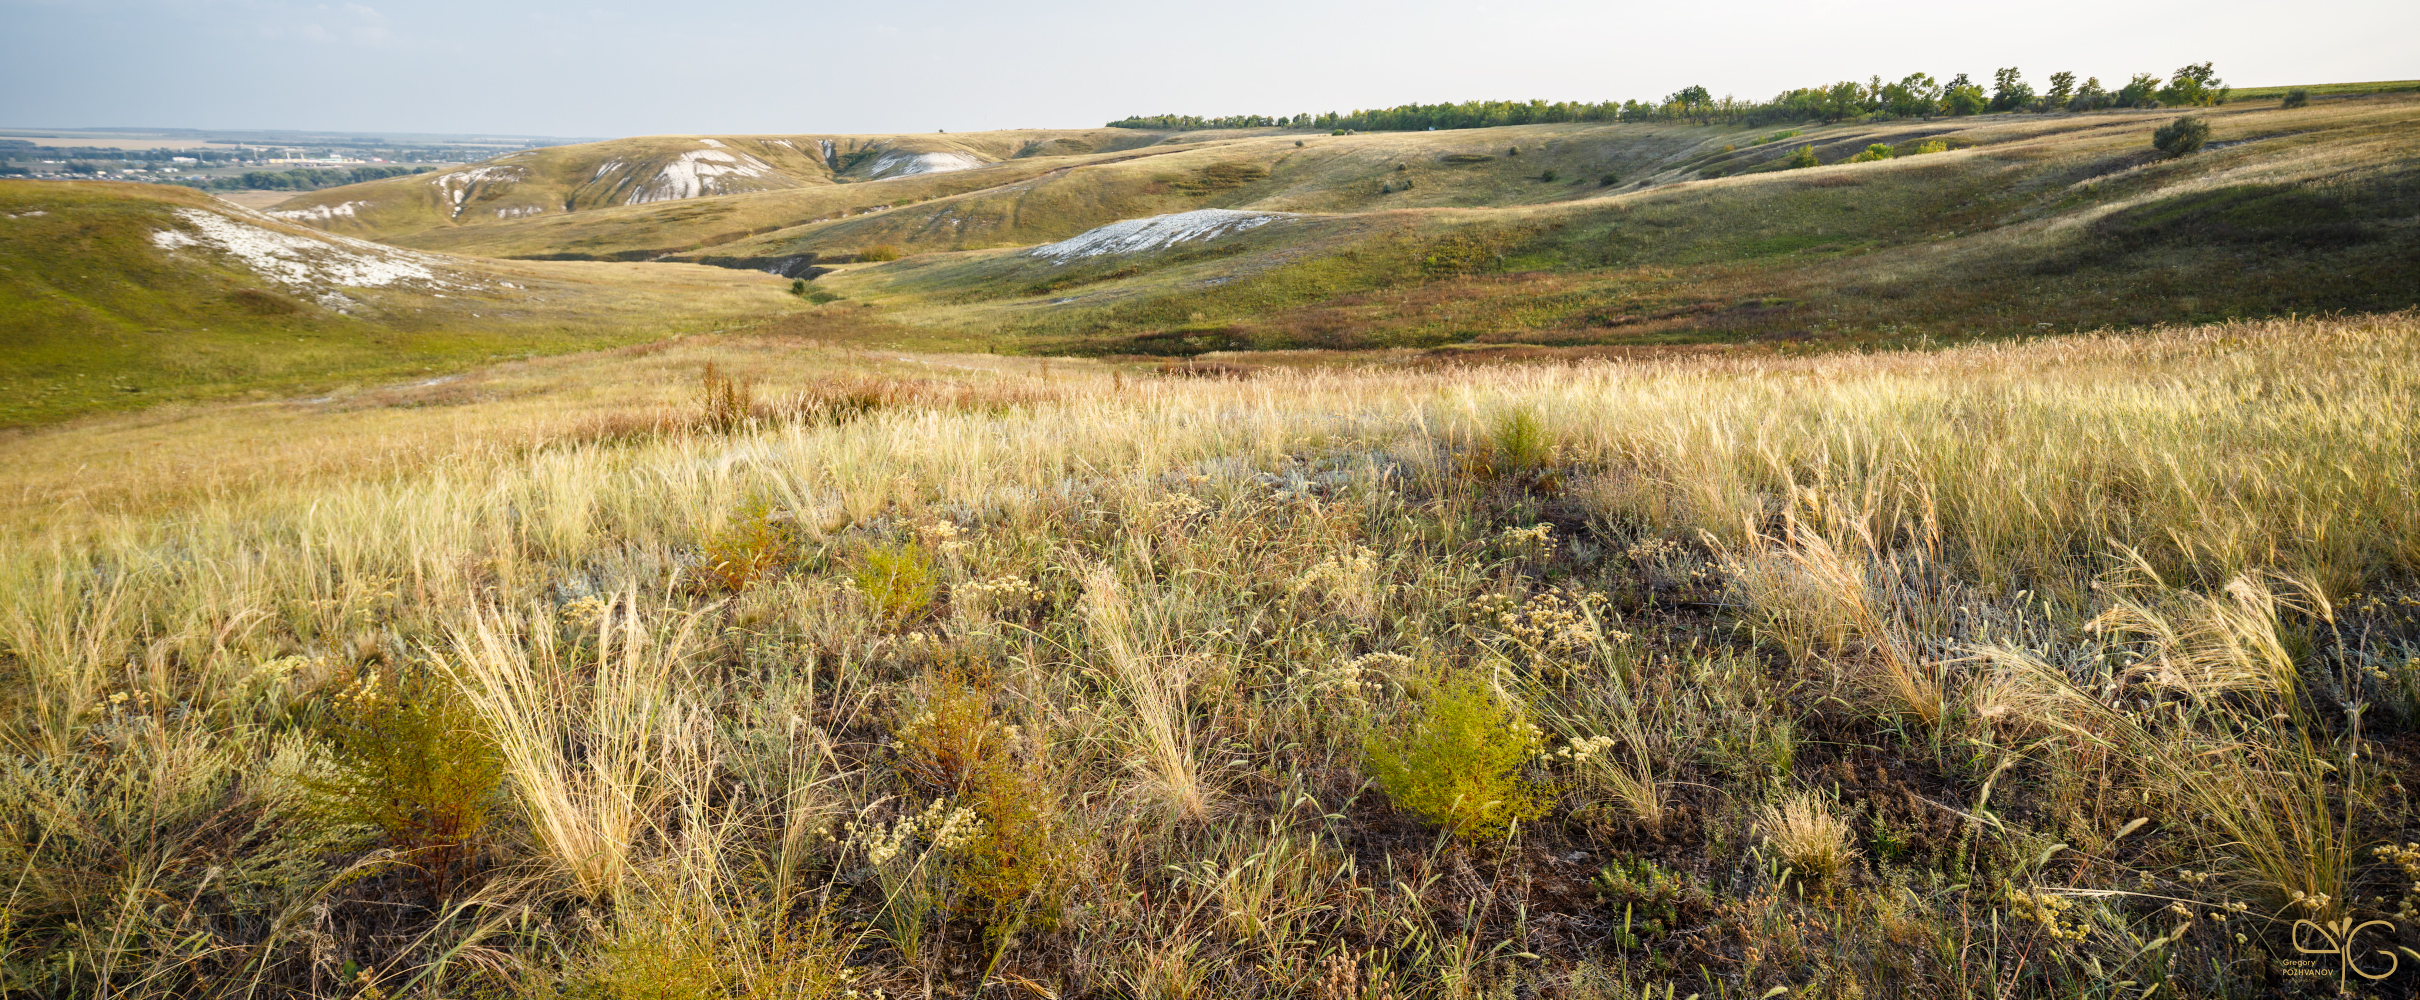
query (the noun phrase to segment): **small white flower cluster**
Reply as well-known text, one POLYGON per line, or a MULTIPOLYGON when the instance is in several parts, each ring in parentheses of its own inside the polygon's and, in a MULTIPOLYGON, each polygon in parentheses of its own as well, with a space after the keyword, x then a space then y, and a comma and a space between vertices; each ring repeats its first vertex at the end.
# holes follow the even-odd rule
POLYGON ((1144 513, 1149 520, 1166 525, 1180 525, 1191 521, 1207 513, 1210 509, 1209 504, 1188 493, 1173 493, 1145 504, 1144 513))
POLYGON ((2055 940, 2070 940, 2079 941, 2089 936, 2089 929, 2082 920, 2071 919, 2066 915, 2073 906, 2072 899, 2047 891, 2028 891, 2010 885, 2006 897, 2017 917, 2040 925, 2047 934, 2055 940))
POLYGON ((1547 762, 1559 760, 1578 765, 1585 764, 1608 751, 1619 742, 1612 736, 1599 735, 1573 739, 1569 745, 1544 755, 1542 759, 1547 762))
POLYGON ((962 530, 954 523, 946 519, 936 518, 932 521, 916 524, 915 530, 920 539, 936 551, 946 556, 964 551, 970 544, 964 540, 962 530))
POLYGON ((1553 525, 1549 523, 1539 523, 1527 528, 1506 528, 1497 537, 1497 543, 1508 548, 1528 548, 1534 550, 1536 558, 1543 559, 1551 557, 1557 549, 1557 543, 1553 536, 1553 525))
MULTIPOLYGON (((2399 847, 2391 844, 2375 848, 2372 854, 2380 860, 2396 865, 2407 879, 2413 880, 2409 892, 2420 895, 2420 843, 2408 843, 2399 847)), ((2405 905, 2409 909, 2412 905, 2408 900, 2405 905)))
POLYGON ((1638 540, 1626 548, 1625 555, 1633 564, 1646 565, 1659 564, 1684 554, 1685 546, 1676 539, 1657 537, 1638 540))
POLYGON ((1595 623, 1592 612, 1609 603, 1603 593, 1581 592, 1568 596, 1550 591, 1535 596, 1517 611, 1502 611, 1497 616, 1498 625, 1506 636, 1527 647, 1540 657, 1570 653, 1602 641, 1628 641, 1633 636, 1620 632, 1603 633, 1595 623))
POLYGON ((1040 590, 1020 576, 1002 575, 986 580, 970 580, 954 585, 952 595, 957 598, 989 603, 1000 606, 1020 606, 1040 597, 1040 590))
POLYGON ((1383 689, 1382 678, 1410 668, 1415 661, 1403 654, 1382 652, 1368 654, 1328 666, 1298 668, 1290 681, 1296 688, 1314 696, 1337 695, 1358 704, 1366 704, 1368 695, 1383 689))
POLYGON ((887 827, 879 822, 862 826, 852 821, 845 826, 847 846, 862 850, 870 864, 880 868, 901 856, 921 834, 927 845, 927 853, 948 853, 972 842, 983 833, 983 821, 972 807, 951 807, 946 801, 936 799, 919 814, 906 817, 887 827))
POLYGON ((1302 575, 1290 583, 1289 592, 1297 593, 1323 584, 1334 588, 1350 588, 1370 582, 1376 575, 1377 554, 1367 547, 1356 545, 1350 552, 1332 556, 1312 566, 1302 575))
POLYGON ((559 612, 564 623, 578 628, 594 627, 607 613, 610 604, 604 599, 593 595, 574 600, 563 605, 559 612))

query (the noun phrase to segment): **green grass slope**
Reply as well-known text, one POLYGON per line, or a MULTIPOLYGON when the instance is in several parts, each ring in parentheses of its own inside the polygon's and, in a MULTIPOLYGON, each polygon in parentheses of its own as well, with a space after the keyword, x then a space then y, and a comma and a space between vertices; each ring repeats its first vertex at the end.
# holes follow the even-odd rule
MULTIPOLYGON (((1437 206, 1462 193, 1441 182, 1352 205, 1336 188, 1286 191, 1294 164, 1235 190, 1194 197, 1134 196, 1101 209, 1122 216, 1205 206, 1281 211, 1308 202, 1327 210, 1242 235, 1060 263, 1022 251, 929 254, 823 277, 826 292, 887 305, 901 319, 999 343, 1092 353, 1182 354, 1284 348, 1605 347, 1689 343, 1888 343, 2323 310, 2401 308, 2420 299, 2420 138, 2407 123, 2420 100, 2396 95, 2282 111, 2273 105, 2216 110, 2211 147, 2178 160, 2156 155, 2148 137, 2175 112, 2024 116, 1812 128, 1786 141, 1753 146, 1717 133, 1655 162, 1656 172, 1614 188, 1532 180, 1534 202, 1485 210, 1437 206), (1859 164, 1841 162, 1871 143, 1909 149, 1935 140, 1953 150, 1859 164), (1784 171, 1781 158, 1803 143, 1827 165, 1784 171)), ((895 209, 887 218, 822 224, 835 242, 902 239, 911 219, 895 209)), ((1164 172, 1253 149, 1239 143, 1093 171, 1164 172)), ((1593 149, 1534 139, 1521 158, 1579 164, 1593 149)), ((1507 182, 1503 173, 1471 181, 1481 191, 1507 182)), ((1387 157, 1329 155, 1357 160, 1365 171, 1387 157)), ((1018 196, 1036 202, 1050 182, 1018 196)), ((914 212, 938 217, 947 201, 914 212)))
POLYGON ((1154 143, 1161 134, 1111 129, 1019 130, 957 135, 648 136, 523 151, 435 174, 390 179, 311 192, 274 206, 271 212, 291 221, 356 236, 386 238, 520 220, 545 219, 627 205, 661 205, 701 198, 926 176, 1021 159, 1102 153, 1154 143))
MULTIPOLYGON (((1050 242, 1120 219, 1207 207, 1240 207, 1291 212, 1355 212, 1407 207, 1481 207, 1530 204, 1595 196, 1609 173, 1629 184, 1674 168, 1727 141, 1753 142, 1752 133, 1677 126, 1593 124, 1425 133, 1330 136, 1271 130, 1162 134, 1103 129, 1126 141, 1079 151, 1067 138, 1022 145, 1029 154, 959 172, 886 177, 845 185, 807 185, 728 196, 563 213, 516 214, 412 231, 388 230, 378 236, 400 245, 501 257, 579 256, 612 259, 848 253, 882 243, 917 250, 973 249, 1050 242)), ((323 203, 342 204, 356 196, 335 189, 317 194, 323 203)))
POLYGON ((772 277, 717 268, 470 260, 396 251, 284 224, 189 190, 170 186, 84 182, 0 182, 0 427, 44 422, 84 413, 213 396, 318 391, 349 382, 419 378, 493 360, 647 340, 748 317, 802 309, 772 277))

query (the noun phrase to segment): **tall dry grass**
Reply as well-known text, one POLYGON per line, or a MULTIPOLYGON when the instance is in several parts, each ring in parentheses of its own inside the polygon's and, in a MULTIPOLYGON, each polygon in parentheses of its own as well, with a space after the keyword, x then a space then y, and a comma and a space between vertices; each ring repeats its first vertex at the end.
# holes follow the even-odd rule
MULTIPOLYGON (((1722 996, 1844 975, 1882 992, 1939 980, 1990 993, 2055 955, 1983 885, 2042 879, 2042 891, 2109 891, 2142 878, 2195 905, 2257 902, 2268 916, 2348 912, 2370 842, 2402 812, 2372 766, 2375 686, 2412 641, 2372 609, 2367 634, 2330 623, 2420 568, 2418 317, 2399 315, 2180 329, 1921 353, 1408 373, 1320 371, 1223 382, 1111 380, 1066 364, 964 376, 999 392, 929 394, 839 420, 772 419, 722 432, 582 437, 606 375, 765 358, 746 345, 699 344, 557 372, 563 385, 453 408, 278 418, 295 470, 193 493, 127 470, 108 503, 54 506, 0 555, 0 725, 11 760, 0 804, 1 957, 9 989, 44 995, 329 992, 348 961, 382 987, 440 994, 494 985, 632 995, 709 970, 725 990, 875 987, 906 996, 1027 986, 1067 995, 1316 993, 1324 982, 1451 995, 1624 976, 1722 996), (355 673, 441 663, 461 686, 505 758, 510 814, 483 844, 477 903, 408 897, 364 842, 301 811, 316 752, 305 720, 355 673), (1524 766, 1571 796, 1511 845, 1448 849, 1368 787, 1359 734, 1415 709, 1399 676, 1412 664, 1484 665, 1524 692, 1564 741, 1608 740, 1582 764, 1551 756, 1524 766), (912 843, 925 920, 913 960, 841 818, 892 831, 928 810, 1005 809, 1006 792, 962 803, 906 781, 879 733, 927 673, 981 677, 1019 773, 1049 784, 1019 834, 912 843), (1704 971, 1657 966, 1613 937, 1588 869, 1613 857, 1655 861, 1684 882, 1619 902, 1717 950, 1704 971), (1766 825, 1839 834, 1833 903, 1809 908, 1747 852, 1766 825), (1586 641, 1510 653, 1504 614, 1579 590, 1620 606, 1586 641), (936 606, 892 616, 847 581, 873 546, 925 552, 936 606), (768 518, 772 572, 718 581, 702 552, 742 515, 768 518), (976 913, 963 890, 978 876, 1031 891, 976 913), (1791 821, 1790 788, 1826 788, 1828 824, 1791 821), (1531 415, 1509 469, 1501 414, 1531 415), (2065 860, 2123 826, 2125 849, 2065 860)), ((125 426, 14 440, 24 497, 70 497, 77 441, 128 441, 125 426)), ((2219 993, 2250 952, 2210 935, 2199 987, 2219 993)), ((143 433, 194 450, 220 425, 207 421, 143 433)), ((2036 984, 2043 993, 2088 981, 2082 953, 2036 984)), ((811 381, 859 360, 837 353, 777 373, 811 381)), ((2139 929, 2153 916, 2110 903, 2100 926, 2139 929)))

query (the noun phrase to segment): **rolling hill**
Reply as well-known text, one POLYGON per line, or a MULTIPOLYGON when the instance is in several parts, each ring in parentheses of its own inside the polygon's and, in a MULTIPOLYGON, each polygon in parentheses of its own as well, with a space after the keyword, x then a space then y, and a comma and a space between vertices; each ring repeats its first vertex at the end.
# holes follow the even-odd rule
POLYGON ((1339 136, 1275 130, 1164 132, 1118 129, 872 137, 659 137, 526 151, 455 171, 314 192, 257 215, 174 188, 26 183, 2 186, 0 322, 7 324, 12 424, 165 398, 379 377, 790 316, 792 328, 948 349, 1253 363, 1428 361, 1907 345, 2293 313, 2401 308, 2420 302, 2420 141, 2409 124, 2420 96, 2335 97, 2300 109, 2242 102, 2202 112, 2213 128, 2207 149, 2168 159, 2149 144, 2174 111, 1999 115, 1748 129, 1683 124, 1573 124, 1339 136), (371 261, 360 275, 404 274, 369 285, 330 271, 304 281, 207 239, 200 217, 371 261), (789 276, 815 276, 810 295, 778 295, 789 276), (876 247, 905 257, 859 261, 876 247))
POLYGON ((996 349, 1146 355, 1313 348, 1599 349, 1693 343, 1891 343, 2301 311, 2394 308, 2412 303, 2415 138, 2407 122, 2420 99, 2393 93, 2331 99, 2299 110, 2245 101, 2202 112, 2215 128, 2208 150, 2172 161, 2150 149, 2151 133, 2179 112, 2139 110, 1809 124, 1793 128, 1595 123, 1333 136, 1275 129, 1162 133, 1125 129, 832 139, 838 159, 816 155, 826 138, 709 137, 631 140, 518 154, 451 174, 326 190, 279 207, 285 216, 411 248, 488 257, 692 261, 804 274, 880 246, 910 254, 903 262, 849 265, 817 286, 935 335, 996 349), (1101 227, 1210 208, 1283 219, 1247 233, 1100 255, 1037 256, 1023 251, 1101 227), (759 175, 702 177, 678 199, 649 201, 679 156, 751 156, 759 175), (523 170, 535 178, 466 195, 459 217, 439 211, 473 173, 523 170), (402 197, 422 199, 411 213, 330 208, 402 197), (530 198, 561 199, 569 210, 517 211, 530 198), (907 156, 961 169, 900 170, 907 156), (1871 146, 1894 153, 1876 162, 1847 162, 1871 146), (1824 165, 1789 169, 1802 148, 1824 165))
POLYGON ((0 426, 44 422, 75 414, 245 392, 261 395, 314 391, 363 380, 439 377, 464 365, 650 339, 799 308, 772 276, 708 267, 474 260, 392 248, 299 227, 178 187, 98 182, 0 183, 0 426))
MULTIPOLYGON (((724 195, 810 190, 867 181, 911 179, 979 169, 1012 161, 1109 152, 1157 142, 1161 135, 1114 129, 1028 130, 961 135, 653 136, 523 151, 440 173, 371 182, 302 195, 275 208, 278 217, 335 232, 383 237, 426 234, 422 242, 444 243, 446 231, 502 221, 547 219, 624 207, 657 206, 724 195)), ((912 183, 885 190, 934 191, 964 188, 912 183)))
POLYGON ((832 293, 883 304, 904 322, 1053 351, 1162 355, 1262 349, 1616 349, 1684 343, 1796 345, 1901 343, 2339 309, 2394 309, 2420 302, 2420 141, 2408 123, 2420 100, 2398 95, 2281 111, 2274 105, 2217 109, 2208 148, 2173 160, 2150 148, 2151 133, 2175 112, 2031 115, 1808 127, 1784 139, 1682 126, 1552 126, 1297 140, 1235 139, 1149 161, 1070 170, 1056 178, 737 241, 716 253, 767 256, 880 242, 929 247, 988 218, 1022 244, 1062 239, 1099 220, 1209 207, 1269 215, 1270 224, 1213 238, 1084 255, 1003 249, 917 254, 893 263, 852 265, 818 282, 832 293), (1224 189, 1149 191, 1157 176, 1203 177, 1222 167, 1254 178, 1224 189), (1803 147, 1824 165, 1788 170, 1787 158, 1803 147), (1896 155, 1850 163, 1873 145, 1896 155))

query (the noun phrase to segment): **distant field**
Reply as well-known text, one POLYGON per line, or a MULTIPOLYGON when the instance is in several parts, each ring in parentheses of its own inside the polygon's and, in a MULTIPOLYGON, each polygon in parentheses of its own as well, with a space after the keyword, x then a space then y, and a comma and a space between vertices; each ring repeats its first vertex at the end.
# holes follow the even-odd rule
POLYGON ((482 292, 374 290, 340 313, 209 256, 164 256, 150 241, 178 206, 220 204, 166 187, 0 184, 11 219, 0 223, 0 320, 10 324, 0 421, 16 423, 230 393, 313 393, 352 378, 401 382, 491 360, 620 344, 801 314, 840 316, 870 345, 1103 357, 1142 367, 1193 360, 1237 365, 1509 361, 1707 351, 1755 355, 1902 346, 2335 310, 2392 310, 2419 303, 2420 138, 2406 124, 2420 96, 2373 93, 2290 111, 2244 101, 2199 112, 2213 124, 2210 148, 2177 160, 2151 151, 2150 133, 2180 113, 2164 110, 1837 123, 1783 128, 1599 124, 1336 136, 1257 131, 1157 134, 1120 130, 862 138, 834 144, 764 137, 660 137, 538 150, 467 170, 330 189, 278 203, 273 229, 351 231, 447 256, 482 292), (1116 222, 1211 209, 1253 222, 1220 235, 1092 255, 1037 257, 1030 248, 1116 222), (702 153, 758 156, 782 167, 771 188, 615 205, 661 179, 657 166, 702 153), (807 296, 750 266, 822 260, 807 296), (509 217, 572 191, 588 207, 509 217), (971 168, 888 174, 925 156, 971 168), (462 181, 501 162, 531 179, 462 181), (449 191, 487 221, 453 221, 449 191), (1846 162, 1874 145, 1896 153, 1880 162, 1846 162), (1785 169, 1801 147, 1823 165, 1785 169))
POLYGON ((381 266, 378 247, 353 248, 229 207, 205 194, 171 186, 88 182, 0 182, 0 426, 48 422, 79 414, 236 395, 260 398, 323 392, 342 385, 431 378, 500 360, 623 344, 759 321, 802 308, 771 275, 700 267, 396 258, 405 263, 422 259, 432 277, 366 288, 280 279, 285 262, 323 255, 336 274, 381 266), (272 243, 267 256, 247 260, 210 246, 162 247, 162 234, 195 232, 178 211, 206 211, 252 241, 289 239, 300 251, 272 243))
POLYGON ((2203 113, 2216 129, 2210 150, 2169 161, 2148 147, 2173 110, 1808 126, 1784 141, 1711 129, 1558 126, 1339 138, 1298 152, 1289 141, 1241 140, 1156 160, 1069 172, 1051 180, 738 243, 724 253, 766 253, 891 240, 910 250, 946 219, 1012 218, 1036 239, 1076 229, 1073 213, 1116 200, 1047 193, 1092 175, 1086 194, 1136 190, 1181 164, 1265 163, 1270 178, 1209 195, 1143 201, 1153 212, 1195 207, 1306 212, 1239 235, 1152 251, 1057 262, 1010 250, 920 253, 894 263, 846 265, 817 286, 881 306, 900 321, 1025 350, 1212 358, 1269 350, 1423 349, 1458 357, 1547 357, 1679 344, 1780 351, 1921 343, 2336 309, 2398 309, 2420 300, 2413 219, 2420 215, 2420 138, 2403 124, 2420 101, 2388 95, 2289 111, 2235 104, 2203 113), (1599 185, 1595 164, 1660 143, 1672 150, 1612 188, 1599 185), (1951 150, 1860 164, 1842 162, 1871 144, 1908 151, 1927 141, 1951 150), (1443 162, 1443 153, 1487 141, 1525 151, 1470 164, 1443 162), (1827 165, 1782 171, 1782 156, 1803 144, 1827 165), (1497 199, 1496 206, 1450 207, 1473 193, 1497 199), (1558 182, 1542 182, 1533 163, 1560 164, 1558 182), (1399 177, 1413 181, 1409 192, 1378 193, 1399 177))

